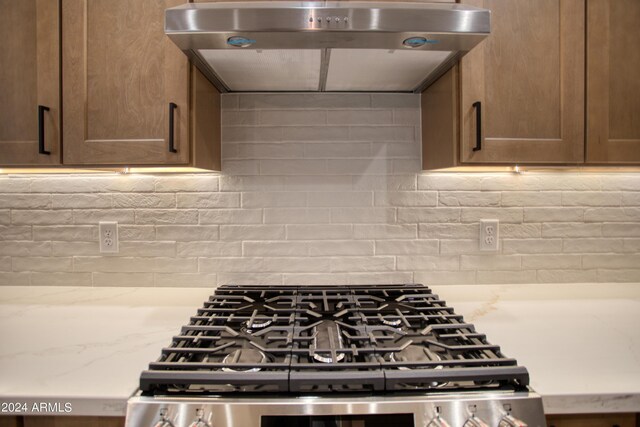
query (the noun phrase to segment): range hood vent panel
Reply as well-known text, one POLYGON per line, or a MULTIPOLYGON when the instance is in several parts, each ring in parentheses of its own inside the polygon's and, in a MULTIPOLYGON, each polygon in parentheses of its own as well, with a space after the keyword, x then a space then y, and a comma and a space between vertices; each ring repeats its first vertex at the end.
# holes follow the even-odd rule
POLYGON ((454 53, 447 51, 395 50, 351 49, 333 49, 331 53, 326 86, 326 91, 373 91, 396 92, 410 92, 420 85, 424 79, 436 69, 440 64, 448 59, 454 53))
POLYGON ((197 52, 204 59, 231 91, 245 92, 250 91, 318 91, 320 79, 321 50, 299 49, 266 50, 244 49, 213 49, 207 50, 203 49, 197 52))
POLYGON ((166 10, 165 31, 169 38, 191 58, 199 69, 222 91, 350 91, 419 92, 445 72, 460 58, 485 38, 490 31, 490 11, 459 4, 443 4, 392 2, 319 2, 265 1, 258 2, 190 3, 166 10))

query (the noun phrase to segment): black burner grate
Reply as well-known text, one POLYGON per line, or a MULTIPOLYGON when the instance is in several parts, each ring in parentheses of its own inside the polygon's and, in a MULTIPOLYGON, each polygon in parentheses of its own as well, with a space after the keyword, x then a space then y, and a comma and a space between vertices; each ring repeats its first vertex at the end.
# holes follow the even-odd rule
POLYGON ((485 335, 479 333, 425 285, 402 285, 338 286, 223 286, 218 289, 162 353, 141 375, 140 388, 148 394, 181 394, 231 392, 288 392, 303 393, 413 390, 522 388, 528 385, 528 372, 513 359, 506 358, 498 347, 487 342, 485 335))

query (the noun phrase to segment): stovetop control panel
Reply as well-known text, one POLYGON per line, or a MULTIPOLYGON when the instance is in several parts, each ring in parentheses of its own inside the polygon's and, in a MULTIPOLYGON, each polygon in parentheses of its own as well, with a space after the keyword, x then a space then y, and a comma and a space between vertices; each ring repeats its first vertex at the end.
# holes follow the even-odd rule
POLYGON ((169 398, 137 396, 129 400, 125 427, 287 427, 311 426, 316 427, 339 427, 343 425, 357 425, 367 427, 368 421, 374 419, 371 425, 381 425, 374 418, 393 417, 395 427, 546 427, 541 397, 531 391, 488 395, 476 393, 400 395, 357 397, 316 397, 312 396, 298 397, 290 396, 254 398, 211 397, 201 398, 169 398), (360 416, 362 420, 358 423, 352 422, 360 416), (344 424, 340 420, 353 420, 344 424))

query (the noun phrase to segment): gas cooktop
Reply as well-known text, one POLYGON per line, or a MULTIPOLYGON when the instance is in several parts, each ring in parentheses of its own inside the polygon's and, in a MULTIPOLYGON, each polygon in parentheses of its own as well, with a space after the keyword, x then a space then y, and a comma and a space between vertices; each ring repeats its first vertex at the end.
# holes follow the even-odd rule
POLYGON ((529 380, 528 371, 514 360, 503 355, 498 346, 492 344, 426 286, 415 284, 394 285, 330 286, 221 286, 204 304, 162 352, 160 358, 141 374, 140 389, 145 396, 196 396, 227 393, 253 393, 274 392, 303 395, 329 393, 429 391, 447 392, 470 391, 526 391, 529 380))

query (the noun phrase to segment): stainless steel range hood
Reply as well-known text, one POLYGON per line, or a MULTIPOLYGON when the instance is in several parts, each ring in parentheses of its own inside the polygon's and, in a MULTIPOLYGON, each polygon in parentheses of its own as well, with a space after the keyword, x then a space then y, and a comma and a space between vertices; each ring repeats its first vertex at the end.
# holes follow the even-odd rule
POLYGON ((165 31, 169 38, 189 56, 203 73, 221 92, 292 91, 349 92, 420 92, 452 66, 461 57, 486 37, 490 30, 490 11, 457 4, 378 2, 315 2, 265 1, 261 2, 191 3, 166 10, 165 31))

